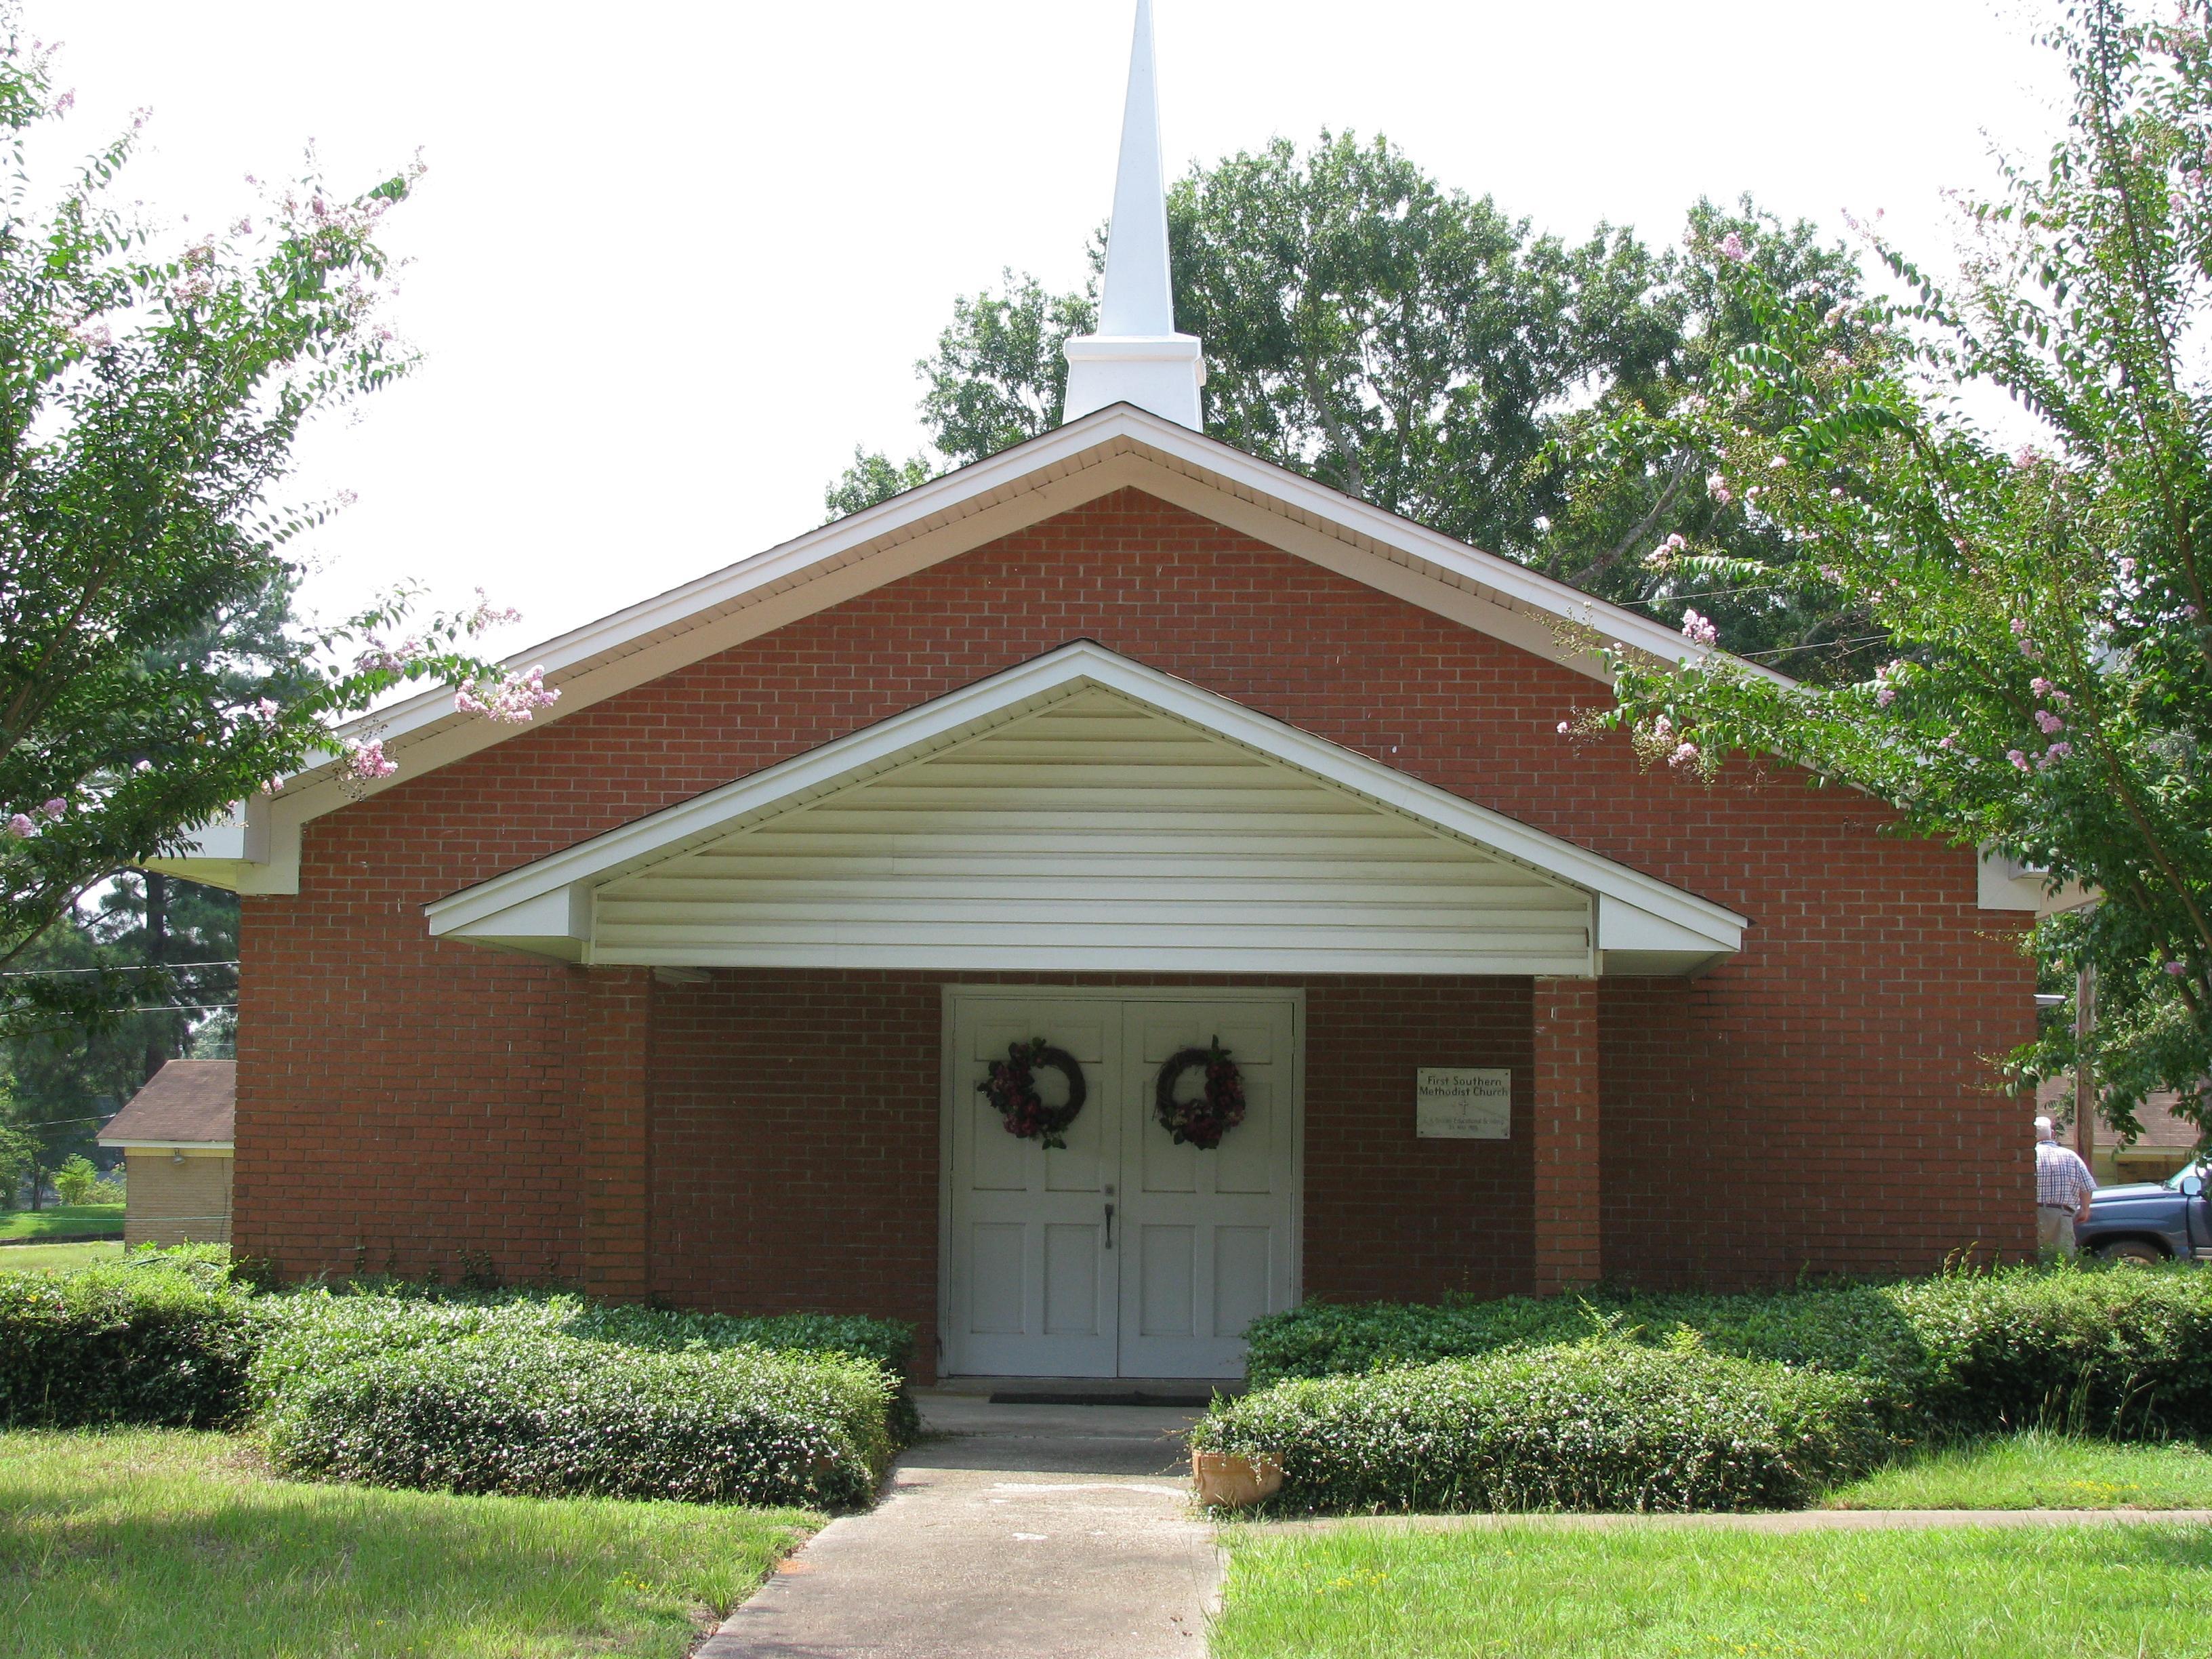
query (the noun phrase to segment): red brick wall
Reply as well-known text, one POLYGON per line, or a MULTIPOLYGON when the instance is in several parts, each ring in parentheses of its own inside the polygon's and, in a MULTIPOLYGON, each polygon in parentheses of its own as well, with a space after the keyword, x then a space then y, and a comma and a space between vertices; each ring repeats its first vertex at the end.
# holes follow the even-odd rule
POLYGON ((1532 1152, 1533 1284, 1537 1293, 1548 1295, 1595 1283, 1601 1276, 1601 1081, 1599 1053, 1597 980, 1544 976, 1533 981, 1533 1103, 1528 1121, 1532 1152))
MULTIPOLYGON (((2027 1034, 2031 984, 2004 918, 1975 911, 1971 854, 1880 836, 1887 811, 1848 791, 1809 791, 1794 774, 1739 775, 1717 788, 1638 769, 1620 743, 1569 744, 1556 724, 1603 694, 1589 680, 1143 495, 1125 490, 425 775, 307 827, 300 895, 246 902, 236 1224, 240 1246, 297 1272, 388 1261, 411 1270, 479 1249, 514 1273, 579 1271, 586 1196, 579 1046, 582 972, 427 939, 421 904, 1084 636, 1752 915, 1743 955, 1689 989, 1606 989, 1605 1053, 1620 1055, 1625 1095, 1607 1084, 1606 1113, 1624 1127, 1606 1153, 1607 1261, 1735 1281, 1814 1267, 1919 1266, 1968 1241, 2026 1245, 2027 1166, 1978 1061, 2027 1034), (1641 998, 1683 1012, 1659 1032, 1635 1028, 1641 998), (1844 1137, 1853 1164, 1808 1156, 1844 1137)), ((658 1245, 672 1273, 697 1249, 658 1245)), ((1349 1285, 1389 1288, 1364 1267, 1349 1285)), ((1498 1258, 1526 1264, 1525 1241, 1498 1258)))
MULTIPOLYGON (((719 974, 707 984, 655 987, 652 1063, 654 1291, 681 1305, 766 1311, 809 1310, 890 1314, 917 1324, 924 1360, 935 1351, 942 975, 749 971, 719 974)), ((1518 1121, 1527 1122, 1530 1064, 1528 981, 1505 979, 1306 979, 1305 1277, 1309 1294, 1336 1299, 1435 1297, 1449 1289, 1498 1295, 1528 1288, 1528 1143, 1415 1140, 1413 1070, 1418 1065, 1511 1066, 1518 1121)), ((1055 975, 1054 984, 1255 983, 1249 978, 1055 975)))

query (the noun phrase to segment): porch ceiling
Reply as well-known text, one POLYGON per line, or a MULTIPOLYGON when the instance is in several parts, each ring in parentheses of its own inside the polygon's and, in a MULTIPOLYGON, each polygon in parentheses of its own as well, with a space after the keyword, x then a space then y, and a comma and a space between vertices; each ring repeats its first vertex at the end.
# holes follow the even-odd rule
POLYGON ((1692 973, 1738 948, 1744 918, 1087 642, 1061 649, 835 743, 426 907, 434 935, 577 961, 643 965, 1467 974, 1692 973))

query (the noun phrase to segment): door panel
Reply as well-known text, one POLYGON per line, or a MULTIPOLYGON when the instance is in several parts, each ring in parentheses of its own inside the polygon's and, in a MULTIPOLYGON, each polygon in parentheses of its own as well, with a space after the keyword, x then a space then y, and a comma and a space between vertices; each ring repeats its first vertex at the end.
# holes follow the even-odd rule
MULTIPOLYGON (((946 1369, 954 1374, 1111 1376, 1117 1368, 1118 1254, 1104 1247, 1104 1206, 1119 1170, 1121 1125, 1109 1104, 1119 1064, 1120 1009, 1112 1001, 1047 997, 963 1000, 955 1009, 952 1117, 951 1304, 946 1323, 946 1369), (1089 1092, 1086 1106, 1068 1127, 1065 1151, 1008 1134, 1000 1116, 976 1087, 1012 1043, 1039 1036, 1066 1048, 1083 1067, 1089 1092)), ((1047 1072, 1038 1079, 1048 1103, 1062 1099, 1058 1073, 1047 1072)))
MULTIPOLYGON (((1135 1177, 1124 1187, 1129 1259, 1121 1267, 1121 1375, 1145 1376, 1228 1376, 1242 1371, 1244 1329, 1254 1317, 1289 1305, 1293 1148, 1291 1058, 1297 1035, 1291 1002, 1132 1001, 1124 1006, 1124 1167, 1135 1177), (1182 1048, 1204 1048, 1217 1034, 1243 1073, 1247 1106, 1245 1120, 1210 1152, 1176 1144, 1153 1109, 1160 1065, 1182 1048)), ((1201 1084, 1193 1072, 1181 1084, 1186 1095, 1201 1084)))
MULTIPOLYGON (((1243 1370, 1244 1330, 1253 1318, 1289 1305, 1293 1276, 1293 1161, 1297 1018, 1295 1002, 1042 994, 1033 997, 957 996, 952 1012, 951 1213, 945 1370, 953 1375, 1231 1377, 1243 1370), (1061 1151, 1011 1137, 976 1085, 1011 1042, 1042 1036, 1068 1049, 1083 1066, 1090 1095, 1061 1151), (1175 1144, 1153 1112, 1159 1065, 1180 1048, 1204 1046, 1217 1033, 1241 1067, 1247 1118, 1212 1152, 1175 1144)), ((1043 1076, 1048 1101, 1057 1098, 1057 1077, 1043 1076)), ((1186 1073, 1185 1093, 1200 1083, 1186 1073)))

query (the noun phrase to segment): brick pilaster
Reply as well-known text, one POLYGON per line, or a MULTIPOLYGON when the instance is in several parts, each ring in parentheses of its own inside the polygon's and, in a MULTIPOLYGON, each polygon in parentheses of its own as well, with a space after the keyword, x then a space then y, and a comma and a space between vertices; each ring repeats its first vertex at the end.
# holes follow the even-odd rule
POLYGON ((650 1048, 653 982, 649 970, 633 969, 590 969, 582 1042, 582 1070, 586 1158, 583 1276, 586 1293, 619 1299, 641 1299, 650 1291, 649 1259, 651 1184, 647 1071, 650 1048))
POLYGON ((1595 1282, 1601 1274, 1599 1145, 1600 1141, 1597 982, 1595 979, 1537 977, 1534 983, 1534 1288, 1538 1294, 1550 1294, 1595 1282))

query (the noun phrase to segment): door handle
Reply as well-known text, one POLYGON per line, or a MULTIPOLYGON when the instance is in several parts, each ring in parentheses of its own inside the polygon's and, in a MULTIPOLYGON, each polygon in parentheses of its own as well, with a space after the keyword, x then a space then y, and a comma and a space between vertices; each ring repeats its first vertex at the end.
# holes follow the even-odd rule
POLYGON ((1104 1204, 1105 1249, 1110 1251, 1113 1248, 1113 1226, 1115 1206, 1110 1201, 1104 1204))

